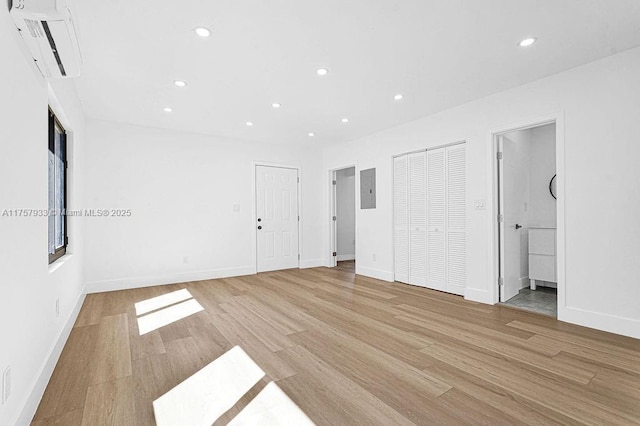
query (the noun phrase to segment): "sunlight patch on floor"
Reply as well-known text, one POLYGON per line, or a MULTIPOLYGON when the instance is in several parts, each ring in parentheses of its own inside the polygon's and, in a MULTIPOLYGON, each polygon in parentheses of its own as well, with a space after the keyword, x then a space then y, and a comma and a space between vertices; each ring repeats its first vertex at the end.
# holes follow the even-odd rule
MULTIPOLYGON (((157 426, 210 426, 237 403, 265 376, 264 372, 241 347, 236 346, 153 402, 155 418, 157 426)), ((251 425, 288 425, 305 426, 314 424, 306 415, 274 382, 269 382, 259 394, 244 407, 229 424, 238 426, 251 425)))
POLYGON ((155 417, 158 426, 181 425, 197 426, 202 425, 210 426, 223 414, 236 404, 265 374, 262 369, 238 346, 236 346, 153 402, 155 417))
POLYGON ((140 316, 153 311, 184 301, 193 297, 187 289, 183 289, 135 303, 136 315, 140 316))
POLYGON ((192 299, 163 309, 138 318, 139 335, 143 335, 150 332, 199 312, 205 309, 194 299, 192 299))
POLYGON ((270 382, 234 419, 229 422, 229 426, 246 426, 261 425, 280 426, 291 425, 302 426, 314 424, 306 415, 274 382, 270 382))

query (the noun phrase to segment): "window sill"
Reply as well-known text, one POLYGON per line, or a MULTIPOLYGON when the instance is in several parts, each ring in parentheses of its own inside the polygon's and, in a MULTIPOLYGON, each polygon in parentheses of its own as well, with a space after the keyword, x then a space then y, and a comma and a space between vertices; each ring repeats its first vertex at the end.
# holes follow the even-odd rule
POLYGON ((48 273, 50 274, 54 272, 64 265, 66 263, 73 257, 73 254, 71 254, 67 253, 58 259, 48 266, 48 273))

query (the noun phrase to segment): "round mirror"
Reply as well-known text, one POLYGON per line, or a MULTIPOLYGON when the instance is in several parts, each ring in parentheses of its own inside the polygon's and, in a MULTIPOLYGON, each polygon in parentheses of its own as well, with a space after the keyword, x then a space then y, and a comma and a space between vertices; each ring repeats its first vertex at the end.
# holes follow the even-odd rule
POLYGON ((551 179, 549 185, 549 190, 554 199, 557 199, 556 184, 556 175, 554 175, 551 179))

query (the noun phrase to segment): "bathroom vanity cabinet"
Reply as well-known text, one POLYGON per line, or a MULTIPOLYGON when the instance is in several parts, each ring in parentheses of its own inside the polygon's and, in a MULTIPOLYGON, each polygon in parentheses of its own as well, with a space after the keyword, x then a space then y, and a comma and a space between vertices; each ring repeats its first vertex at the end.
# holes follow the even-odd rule
POLYGON ((529 270, 530 288, 536 290, 536 280, 557 283, 556 237, 556 228, 529 228, 529 239, 528 243, 529 257, 529 270))

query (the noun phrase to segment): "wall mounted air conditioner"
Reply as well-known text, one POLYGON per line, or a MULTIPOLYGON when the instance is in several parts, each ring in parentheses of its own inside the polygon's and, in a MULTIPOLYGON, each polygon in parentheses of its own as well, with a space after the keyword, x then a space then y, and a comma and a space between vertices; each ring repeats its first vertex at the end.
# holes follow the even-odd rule
POLYGON ((45 78, 60 78, 77 77, 80 73, 80 69, 82 61, 78 42, 77 33, 69 6, 69 0, 13 0, 11 4, 10 13, 16 25, 27 45, 39 69, 45 78))

